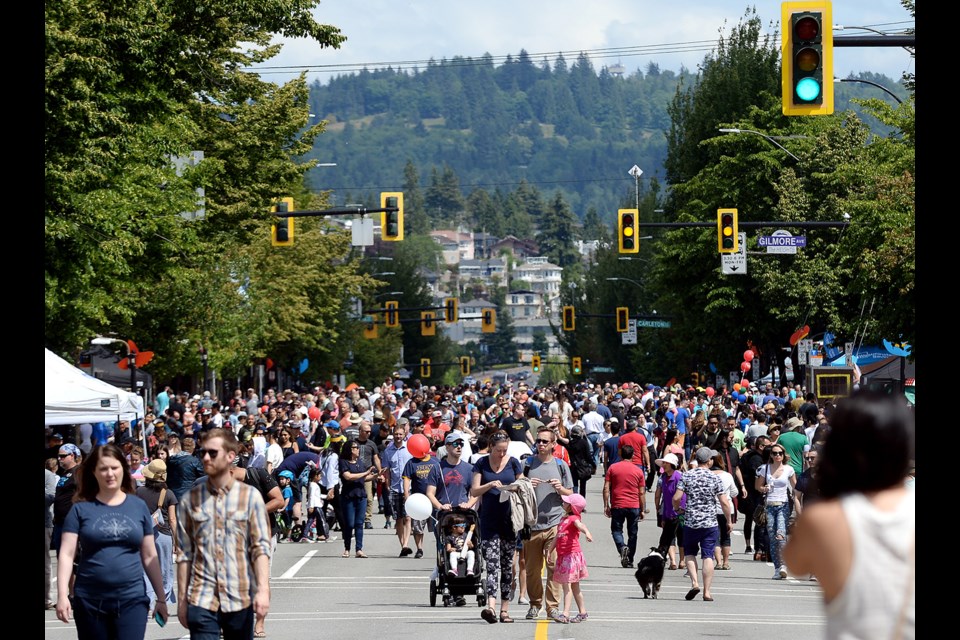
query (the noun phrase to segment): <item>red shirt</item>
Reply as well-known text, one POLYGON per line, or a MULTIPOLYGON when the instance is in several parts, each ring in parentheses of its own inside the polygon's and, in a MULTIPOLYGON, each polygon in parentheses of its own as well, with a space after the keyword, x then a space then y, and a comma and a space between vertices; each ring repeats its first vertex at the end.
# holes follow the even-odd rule
POLYGON ((567 449, 562 445, 556 442, 553 452, 554 457, 564 461, 570 466, 570 460, 569 455, 567 449))
POLYGON ((645 490, 645 475, 640 467, 627 460, 622 460, 611 465, 607 471, 605 479, 609 484, 611 508, 639 508, 641 504, 641 496, 645 490))
POLYGON ((644 466, 644 461, 643 452, 647 450, 647 443, 644 435, 638 431, 634 430, 629 432, 622 433, 619 437, 619 447, 621 448, 625 445, 629 445, 633 447, 634 453, 632 460, 636 466, 644 466))

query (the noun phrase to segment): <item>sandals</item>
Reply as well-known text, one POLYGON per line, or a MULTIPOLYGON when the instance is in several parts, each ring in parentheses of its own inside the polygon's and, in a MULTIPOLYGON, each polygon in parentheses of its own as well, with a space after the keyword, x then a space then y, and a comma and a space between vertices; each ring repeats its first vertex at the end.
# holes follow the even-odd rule
POLYGON ((579 623, 587 620, 589 616, 587 612, 579 613, 573 618, 569 619, 569 623, 579 623))
POLYGON ((341 555, 342 558, 349 558, 350 556, 350 551, 346 549, 345 549, 341 555))
POLYGON ((489 607, 485 607, 481 612, 481 617, 486 621, 491 624, 497 623, 497 618, 495 613, 493 609, 489 607))
POLYGON ((553 620, 558 623, 567 624, 571 621, 569 618, 558 611, 555 611, 552 617, 553 620))
POLYGON ((514 619, 511 618, 507 612, 501 611, 499 615, 499 621, 502 623, 513 623, 514 619))
POLYGON ((265 631, 255 631, 253 635, 254 638, 264 638, 267 636, 266 635, 265 631))
POLYGON ((356 557, 359 558, 366 558, 368 557, 362 550, 356 552, 356 557))

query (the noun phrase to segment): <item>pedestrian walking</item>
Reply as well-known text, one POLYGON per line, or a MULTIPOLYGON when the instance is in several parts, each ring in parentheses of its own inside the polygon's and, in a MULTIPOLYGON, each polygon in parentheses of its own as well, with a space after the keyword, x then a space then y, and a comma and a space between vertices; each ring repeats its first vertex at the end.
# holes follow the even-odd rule
POLYGON ((619 451, 620 461, 613 464, 605 475, 603 490, 604 515, 611 519, 611 532, 623 568, 632 568, 637 548, 638 526, 639 522, 644 519, 645 501, 645 475, 642 467, 634 463, 635 452, 632 445, 622 444, 619 451), (626 524, 627 540, 624 540, 623 530, 626 524))
POLYGON ((553 579, 562 586, 564 601, 563 612, 555 615, 554 620, 561 623, 579 623, 588 619, 588 614, 579 582, 589 576, 579 539, 580 533, 584 534, 588 542, 593 542, 592 534, 581 519, 581 514, 586 508, 586 499, 577 493, 561 496, 564 506, 565 516, 558 527, 558 533, 552 545, 556 550, 557 561, 553 579), (578 613, 572 620, 569 613, 574 599, 578 608, 578 613))

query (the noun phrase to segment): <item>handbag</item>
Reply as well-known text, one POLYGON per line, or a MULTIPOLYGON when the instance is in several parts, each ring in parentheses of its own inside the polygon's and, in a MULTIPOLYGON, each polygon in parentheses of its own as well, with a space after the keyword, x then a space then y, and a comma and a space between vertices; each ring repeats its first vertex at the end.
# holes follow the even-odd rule
POLYGON ((760 503, 755 509, 753 515, 753 520, 755 524, 759 527, 766 528, 767 522, 767 518, 766 507, 765 503, 760 503))
POLYGON ((158 501, 158 508, 151 514, 154 527, 157 527, 165 523, 165 519, 163 513, 163 505, 167 488, 163 488, 160 493, 158 501))

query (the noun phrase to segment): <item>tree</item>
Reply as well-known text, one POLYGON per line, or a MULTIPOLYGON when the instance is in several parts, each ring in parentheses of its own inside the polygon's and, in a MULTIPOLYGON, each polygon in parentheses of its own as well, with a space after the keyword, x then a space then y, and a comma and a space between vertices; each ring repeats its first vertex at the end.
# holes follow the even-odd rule
POLYGON ((533 334, 533 338, 531 348, 533 352, 538 352, 544 354, 548 354, 549 346, 545 333, 542 329, 536 329, 533 334))
POLYGON ((579 261, 579 254, 576 243, 578 234, 576 228, 577 220, 558 190, 551 204, 545 211, 541 219, 540 232, 537 237, 542 254, 548 256, 551 261, 564 269, 579 261))
POLYGON ((494 292, 491 302, 497 305, 497 324, 495 333, 482 334, 480 343, 486 350, 485 363, 511 363, 519 361, 519 353, 515 341, 516 334, 512 317, 507 309, 505 301, 506 295, 506 288, 497 287, 494 292))

